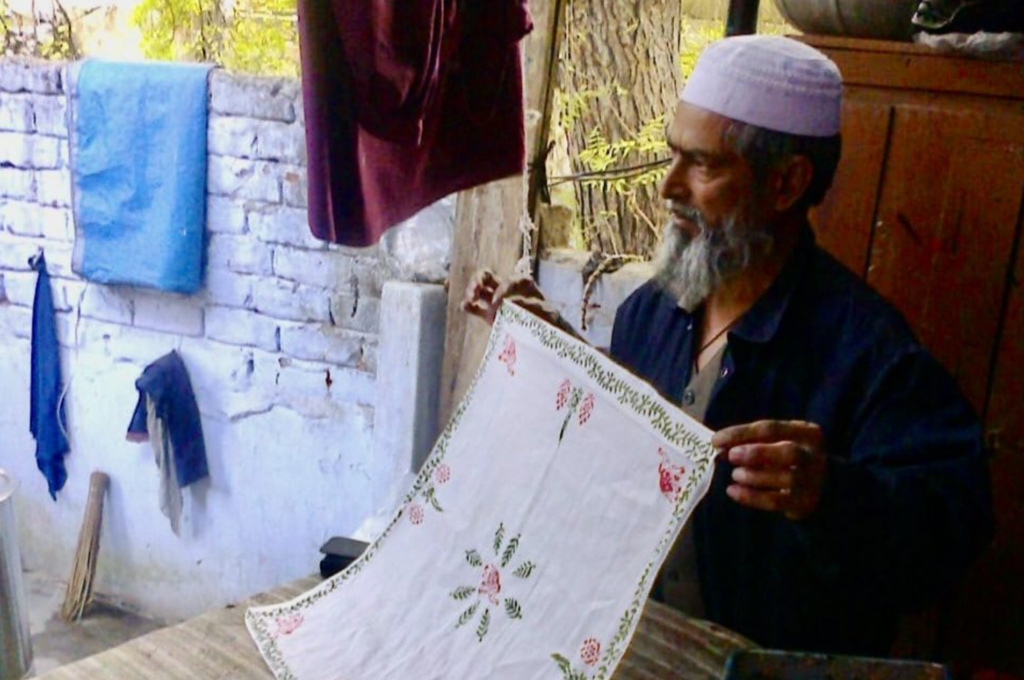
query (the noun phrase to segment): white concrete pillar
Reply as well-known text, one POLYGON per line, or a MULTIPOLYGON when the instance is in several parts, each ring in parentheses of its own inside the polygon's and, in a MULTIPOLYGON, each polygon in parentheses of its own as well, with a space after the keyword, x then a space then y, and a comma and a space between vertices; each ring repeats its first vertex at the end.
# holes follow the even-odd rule
POLYGON ((444 348, 447 301, 442 285, 388 281, 383 288, 380 313, 380 335, 377 367, 374 427, 373 498, 376 513, 357 531, 356 538, 370 541, 384 527, 430 451, 439 433, 439 397, 444 348))

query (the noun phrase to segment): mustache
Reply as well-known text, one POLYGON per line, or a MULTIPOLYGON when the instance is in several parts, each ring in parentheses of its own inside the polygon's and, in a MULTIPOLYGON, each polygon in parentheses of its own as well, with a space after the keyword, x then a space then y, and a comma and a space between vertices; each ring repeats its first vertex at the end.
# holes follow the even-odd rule
POLYGON ((670 199, 666 201, 666 207, 674 216, 688 220, 697 224, 704 224, 705 222, 703 214, 696 207, 683 204, 670 199))

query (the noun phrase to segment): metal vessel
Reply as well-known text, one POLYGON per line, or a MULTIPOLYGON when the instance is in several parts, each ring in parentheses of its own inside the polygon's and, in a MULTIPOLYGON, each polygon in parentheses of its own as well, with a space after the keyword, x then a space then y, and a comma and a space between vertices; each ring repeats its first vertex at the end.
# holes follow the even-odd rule
POLYGON ((32 663, 32 655, 25 595, 22 578, 22 571, 13 506, 13 499, 17 486, 15 480, 0 468, 0 680, 20 680, 28 674, 32 663))
POLYGON ((916 11, 919 0, 775 0, 776 7, 787 21, 805 33, 811 34, 830 35, 887 40, 910 40, 915 29, 911 21, 916 11))

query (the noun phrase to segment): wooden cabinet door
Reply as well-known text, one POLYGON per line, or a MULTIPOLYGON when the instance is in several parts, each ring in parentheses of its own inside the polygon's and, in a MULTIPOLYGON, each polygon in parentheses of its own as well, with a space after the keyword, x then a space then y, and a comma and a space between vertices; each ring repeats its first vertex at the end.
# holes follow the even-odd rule
POLYGON ((972 570, 947 612, 945 629, 941 645, 944 655, 961 668, 992 668, 1024 679, 1024 494, 1020 491, 1024 478, 1024 288, 1024 246, 1017 240, 1015 268, 1009 283, 1009 293, 994 368, 994 375, 985 424, 992 452, 991 469, 998 530, 993 543, 972 570))
POLYGON ((842 157, 831 189, 822 205, 812 211, 811 218, 819 245, 838 259, 851 270, 864 277, 867 271, 868 255, 875 218, 877 199, 885 158, 893 106, 888 104, 862 100, 848 93, 843 106, 842 121, 842 157))
POLYGON ((899 307, 924 343, 955 377, 974 407, 984 417, 988 431, 997 432, 1003 448, 992 463, 998 533, 994 544, 970 573, 962 590, 942 617, 940 655, 959 669, 992 668, 1024 677, 1024 512, 1017 486, 1024 478, 1024 351, 1024 302, 1017 283, 1024 272, 1018 252, 1024 181, 1024 115, 897 105, 894 114, 890 142, 869 258, 868 281, 899 307))
POLYGON ((870 254, 867 280, 902 311, 919 337, 954 376, 980 415, 985 412, 990 376, 1020 212, 1024 174, 1024 115, 897 105, 870 254))

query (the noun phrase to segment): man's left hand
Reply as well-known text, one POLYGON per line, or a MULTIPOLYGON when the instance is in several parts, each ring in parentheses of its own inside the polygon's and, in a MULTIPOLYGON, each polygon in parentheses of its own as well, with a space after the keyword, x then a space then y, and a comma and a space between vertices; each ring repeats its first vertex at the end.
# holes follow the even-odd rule
POLYGON ((801 421, 777 421, 766 420, 722 429, 713 436, 712 445, 723 452, 734 467, 731 483, 726 492, 735 501, 750 508, 783 513, 789 520, 801 520, 810 516, 818 507, 828 470, 827 458, 822 450, 823 435, 819 425, 801 421))

